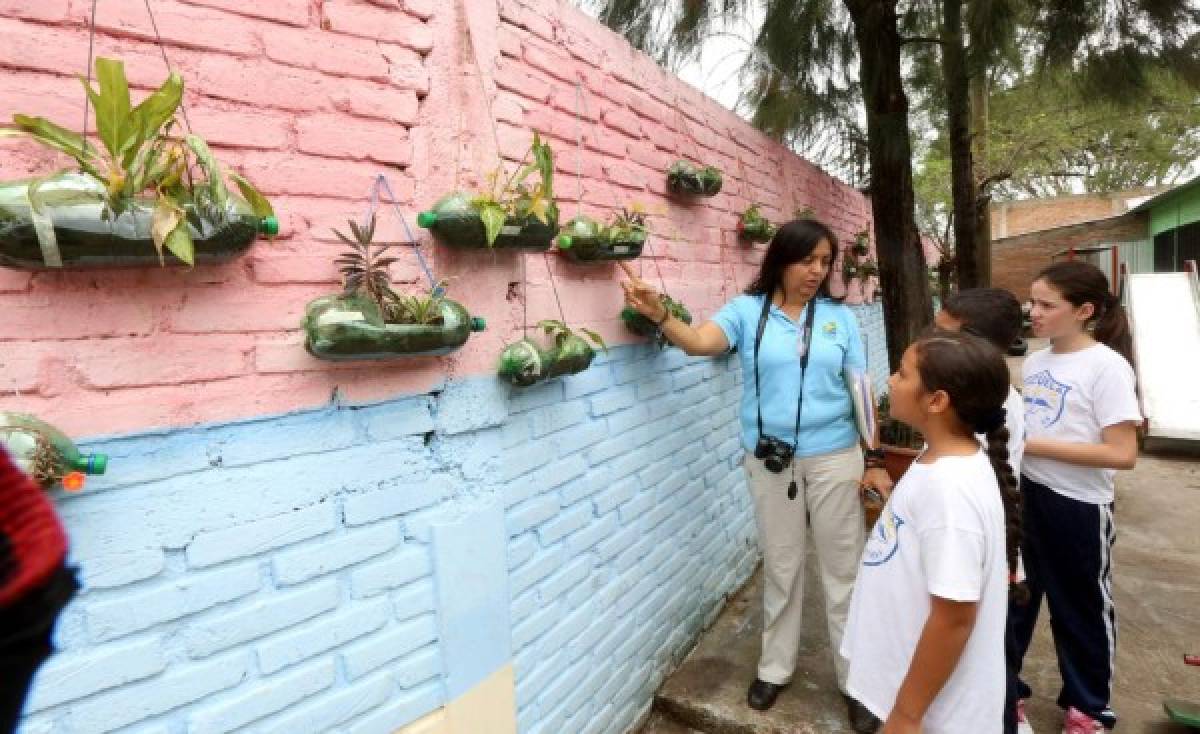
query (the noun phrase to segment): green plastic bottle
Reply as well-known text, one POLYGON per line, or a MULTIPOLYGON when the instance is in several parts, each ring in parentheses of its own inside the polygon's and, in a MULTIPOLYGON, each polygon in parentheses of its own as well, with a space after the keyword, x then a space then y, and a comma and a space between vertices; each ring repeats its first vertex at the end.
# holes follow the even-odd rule
MULTIPOLYGON (((151 235, 154 201, 139 196, 117 217, 106 210, 103 184, 92 176, 78 173, 65 173, 45 180, 38 186, 37 197, 42 204, 42 222, 52 228, 54 243, 50 246, 45 231, 41 234, 28 197, 30 179, 0 183, 0 265, 27 270, 46 270, 60 267, 83 268, 158 265, 159 257, 151 235)), ((276 217, 257 217, 244 199, 231 191, 225 206, 219 210, 202 212, 190 204, 184 207, 195 250, 195 264, 210 264, 231 261, 248 249, 258 236, 274 236, 280 231, 276 217)), ((165 263, 177 265, 184 264, 168 251, 164 251, 165 263)))
MULTIPOLYGON (((441 241, 455 247, 480 249, 489 247, 483 223, 468 194, 461 192, 456 192, 441 198, 430 210, 419 212, 417 220, 418 225, 431 231, 441 241)), ((547 224, 531 216, 524 219, 507 218, 496 240, 490 247, 536 251, 544 251, 549 249, 558 231, 557 212, 552 209, 547 224)))
POLYGON ((329 295, 310 302, 302 325, 306 333, 306 349, 317 358, 335 361, 390 359, 407 356, 441 356, 456 350, 465 344, 471 333, 485 331, 487 322, 481 317, 472 317, 461 303, 447 299, 442 300, 440 306, 441 322, 434 324, 408 324, 386 323, 377 305, 364 295, 329 295))
POLYGON ((98 453, 85 454, 66 436, 54 427, 31 415, 11 412, 0 412, 0 445, 10 454, 16 465, 48 489, 61 484, 71 491, 77 491, 83 487, 82 475, 99 475, 105 473, 108 461, 107 455, 98 453))
POLYGON ((580 215, 569 220, 556 240, 558 249, 570 259, 577 262, 603 262, 635 259, 641 255, 646 239, 645 231, 620 232, 601 225, 592 218, 580 215))

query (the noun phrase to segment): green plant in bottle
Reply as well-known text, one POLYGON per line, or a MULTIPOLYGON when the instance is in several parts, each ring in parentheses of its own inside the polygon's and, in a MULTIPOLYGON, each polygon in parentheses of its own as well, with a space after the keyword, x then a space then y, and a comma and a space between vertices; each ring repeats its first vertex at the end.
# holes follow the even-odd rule
POLYGON ((29 475, 46 490, 61 486, 69 491, 79 491, 83 489, 86 475, 98 475, 106 472, 108 457, 100 453, 85 454, 66 436, 54 427, 31 415, 11 412, 0 412, 0 445, 12 458, 15 464, 29 475))
POLYGON ((418 225, 429 229, 442 240, 454 246, 474 248, 493 247, 547 250, 558 231, 558 212, 553 193, 554 160, 552 148, 535 133, 529 150, 516 170, 504 178, 500 169, 489 174, 487 190, 473 195, 460 192, 451 193, 437 202, 432 209, 418 214, 418 225))
POLYGON ((396 243, 373 243, 377 220, 373 215, 365 227, 349 220, 350 236, 334 229, 335 235, 350 248, 336 259, 344 279, 343 294, 320 297, 309 303, 302 325, 306 334, 306 348, 313 356, 330 360, 386 359, 401 356, 440 356, 460 348, 472 333, 484 330, 486 325, 481 317, 471 317, 462 305, 445 297, 446 281, 437 282, 427 294, 405 294, 396 292, 391 286, 388 267, 398 259, 387 254, 396 243))
MULTIPOLYGON (((662 330, 652 321, 630 306, 626 306, 620 313, 620 317, 628 330, 637 335, 654 340, 661 349, 671 345, 662 330)), ((687 324, 692 324, 692 316, 689 310, 680 302, 665 294, 660 294, 660 299, 671 316, 687 324)))
POLYGON ((869 231, 865 229, 855 234, 854 243, 850 249, 853 254, 858 257, 864 257, 870 254, 870 240, 869 231))
POLYGON ((720 192, 723 184, 723 177, 720 170, 712 166, 698 167, 685 160, 677 160, 667 171, 668 187, 673 193, 708 197, 713 196, 720 192))
POLYGON ((612 216, 610 222, 604 225, 589 217, 581 215, 569 221, 557 239, 558 248, 571 259, 580 262, 630 260, 640 256, 648 236, 645 213, 635 204, 632 209, 623 209, 612 216))
POLYGON ((543 320, 538 323, 538 327, 550 341, 550 346, 546 347, 528 338, 524 338, 505 347, 501 354, 498 365, 498 375, 516 385, 524 387, 554 377, 578 373, 587 369, 596 355, 592 344, 606 351, 607 347, 599 333, 580 327, 582 336, 561 320, 543 320))
POLYGON ((739 216, 737 227, 738 234, 741 239, 752 242, 769 242, 775 235, 777 228, 762 215, 759 205, 755 203, 739 216))
POLYGON ((193 134, 173 135, 184 86, 182 78, 173 72, 163 84, 134 107, 121 61, 98 57, 95 64, 97 88, 82 80, 92 106, 100 147, 88 143, 85 138, 46 119, 17 114, 2 134, 25 136, 74 158, 79 172, 55 172, 39 178, 0 184, 0 264, 27 269, 85 266, 142 264, 155 254, 162 265, 169 255, 179 263, 220 262, 240 254, 259 235, 276 235, 279 227, 270 203, 246 178, 228 173, 241 195, 229 191, 223 170, 203 139, 193 134))

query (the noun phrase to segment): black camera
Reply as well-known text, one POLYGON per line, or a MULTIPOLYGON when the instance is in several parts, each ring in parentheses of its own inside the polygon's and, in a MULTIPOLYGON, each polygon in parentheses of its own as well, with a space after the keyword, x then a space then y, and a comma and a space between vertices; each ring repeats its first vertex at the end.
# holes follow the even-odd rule
POLYGON ((780 473, 789 467, 793 459, 794 448, 782 440, 766 435, 759 437, 754 453, 755 458, 762 460, 766 469, 774 473, 780 473))

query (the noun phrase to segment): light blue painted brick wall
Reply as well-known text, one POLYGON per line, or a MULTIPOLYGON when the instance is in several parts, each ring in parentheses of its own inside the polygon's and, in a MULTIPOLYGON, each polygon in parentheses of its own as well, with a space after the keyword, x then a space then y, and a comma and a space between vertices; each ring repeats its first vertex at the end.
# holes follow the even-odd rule
MULTIPOLYGON (((732 359, 698 359, 644 345, 615 348, 583 374, 516 391, 485 376, 450 385, 442 392, 367 406, 335 405, 297 415, 91 442, 89 447, 111 453, 110 471, 82 495, 58 500, 85 587, 59 622, 57 653, 38 675, 21 730, 26 734, 59 734, 325 731, 386 734, 430 711, 486 673, 471 653, 482 643, 467 633, 472 621, 491 626, 489 659, 514 661, 521 732, 621 734, 646 712, 655 690, 756 565, 755 527, 742 473, 735 415, 742 379, 732 359), (485 575, 463 568, 478 544, 507 556, 485 575), (490 586, 459 595, 467 581, 490 586), (470 519, 489 506, 487 521, 470 519)), ((856 306, 877 386, 887 375, 880 306, 856 306)))

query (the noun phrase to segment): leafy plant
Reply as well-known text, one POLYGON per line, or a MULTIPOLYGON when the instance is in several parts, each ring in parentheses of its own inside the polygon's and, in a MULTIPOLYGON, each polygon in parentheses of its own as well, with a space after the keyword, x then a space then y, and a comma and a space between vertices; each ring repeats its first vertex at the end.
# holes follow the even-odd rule
POLYGON ((542 223, 548 225, 557 220, 558 213, 553 194, 553 175, 554 171, 553 152, 549 144, 542 141, 539 134, 535 131, 531 145, 517 169, 500 185, 500 170, 489 175, 489 190, 474 197, 471 202, 483 222, 489 246, 495 243, 508 219, 527 219, 532 216, 542 223), (530 184, 529 177, 536 172, 538 180, 535 184, 530 184))
POLYGON ((668 170, 668 184, 672 189, 695 195, 705 195, 710 196, 719 193, 723 183, 723 178, 720 170, 711 166, 699 168, 684 160, 677 160, 668 170))
POLYGON ((858 264, 858 275, 864 282, 870 278, 879 275, 879 268, 875 261, 871 258, 867 257, 858 264))
MULTIPOLYGON (((540 321, 537 325, 547 337, 551 338, 556 349, 562 350, 570 340, 581 337, 563 321, 547 319, 540 321)), ((594 331, 582 327, 578 329, 594 344, 607 352, 607 347, 602 337, 594 331)))
MULTIPOLYGON (((95 60, 96 88, 80 78, 94 111, 95 129, 103 147, 89 144, 84 137, 44 118, 15 114, 12 127, 2 131, 7 135, 26 135, 41 144, 72 157, 82 172, 103 183, 105 195, 105 218, 121 216, 142 193, 153 192, 155 200, 150 233, 161 260, 164 247, 185 263, 194 263, 194 246, 187 221, 194 216, 212 218, 221 216, 230 195, 220 166, 203 139, 190 133, 181 137, 172 135, 185 84, 180 76, 172 72, 159 88, 133 107, 122 61, 100 57, 95 60)), ((228 174, 257 217, 264 218, 275 214, 268 200, 242 176, 228 174)), ((56 173, 29 184, 31 206, 37 208, 44 202, 38 195, 38 186, 56 173)))
POLYGON ((604 228, 604 236, 611 242, 619 242, 643 238, 647 235, 646 215, 636 203, 630 208, 622 208, 621 212, 616 214, 609 225, 604 228))
POLYGON ((436 324, 442 322, 441 307, 444 299, 445 281, 438 283, 428 295, 399 294, 392 289, 388 269, 398 258, 384 255, 395 243, 373 243, 377 220, 374 214, 364 228, 352 220, 347 220, 352 237, 337 230, 332 230, 337 238, 351 248, 335 259, 344 278, 345 295, 361 295, 370 300, 377 308, 383 322, 425 325, 436 324))
MULTIPOLYGON (((638 335, 649 338, 653 338, 660 348, 668 346, 669 342, 660 328, 651 320, 631 307, 627 306, 621 311, 620 317, 629 330, 638 335)), ((692 323, 692 317, 689 310, 680 302, 665 294, 660 294, 660 299, 667 311, 676 319, 688 324, 692 323)))
POLYGON ((868 255, 870 251, 869 246, 869 233, 866 229, 855 234, 854 243, 851 247, 851 252, 855 255, 861 257, 868 255))
POLYGON ((842 275, 843 283, 847 284, 851 281, 860 276, 859 265, 854 258, 847 256, 843 256, 842 269, 842 275))
POLYGON ((759 204, 754 204, 748 208, 739 216, 738 229, 742 236, 753 241, 769 241, 775 234, 777 228, 763 216, 759 204))

